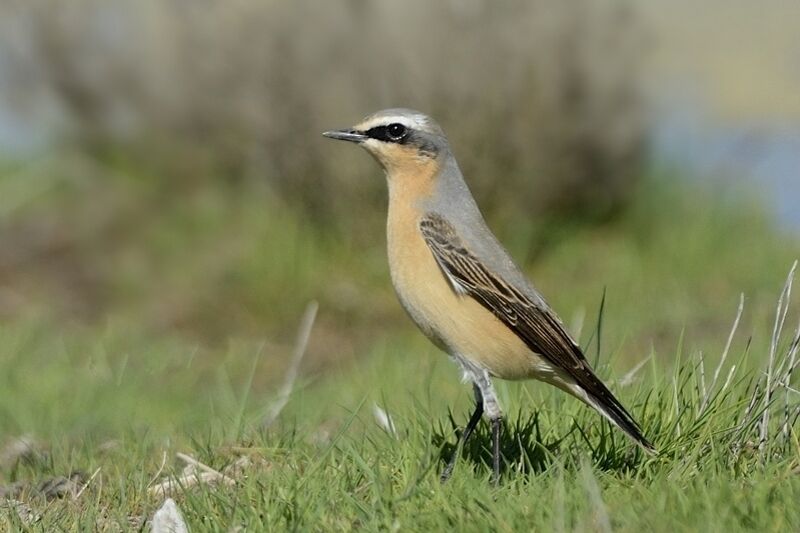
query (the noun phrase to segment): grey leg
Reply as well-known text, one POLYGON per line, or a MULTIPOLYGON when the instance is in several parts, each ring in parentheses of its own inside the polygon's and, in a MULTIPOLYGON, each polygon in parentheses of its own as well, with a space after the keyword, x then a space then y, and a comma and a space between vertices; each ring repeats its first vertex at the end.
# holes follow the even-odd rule
POLYGON ((500 436, 502 424, 502 418, 496 418, 491 421, 492 423, 493 456, 493 472, 492 481, 495 485, 499 484, 500 470, 500 436))
MULTIPOLYGON (((492 478, 494 484, 499 483, 500 467, 500 435, 502 423, 502 412, 488 372, 468 359, 458 354, 452 354, 460 365, 466 377, 472 380, 476 391, 476 400, 478 404, 463 435, 461 445, 473 430, 484 411, 491 424, 492 434, 493 473, 492 478)), ((451 474, 453 459, 452 457, 441 477, 443 481, 451 474)))
POLYGON ((454 452, 442 473, 440 479, 442 483, 446 482, 451 475, 457 460, 465 443, 479 422, 484 412, 483 399, 480 390, 477 385, 473 384, 473 388, 476 402, 475 410, 471 416, 467 425, 458 440, 454 452))
POLYGON ((502 424, 502 413, 490 378, 487 371, 482 371, 477 377, 475 382, 482 395, 487 416, 491 422, 492 436, 493 470, 492 480, 494 484, 498 484, 500 475, 500 436, 502 424))

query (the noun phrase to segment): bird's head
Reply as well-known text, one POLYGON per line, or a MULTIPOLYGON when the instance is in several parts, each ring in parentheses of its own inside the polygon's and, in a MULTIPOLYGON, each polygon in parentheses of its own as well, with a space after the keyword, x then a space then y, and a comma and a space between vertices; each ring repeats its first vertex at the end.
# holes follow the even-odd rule
POLYGON ((449 150, 446 138, 442 130, 434 120, 419 112, 407 109, 386 109, 373 114, 351 128, 329 131, 322 134, 333 139, 354 142, 362 146, 373 155, 389 174, 397 172, 412 172, 422 166, 435 165, 440 156, 449 150))

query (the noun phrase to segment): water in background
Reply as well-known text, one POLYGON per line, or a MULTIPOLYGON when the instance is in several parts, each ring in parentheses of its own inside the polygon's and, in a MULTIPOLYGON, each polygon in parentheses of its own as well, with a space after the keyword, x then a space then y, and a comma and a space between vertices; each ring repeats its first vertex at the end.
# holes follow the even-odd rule
POLYGON ((800 124, 784 123, 747 123, 740 121, 722 123, 710 117, 703 106, 696 101, 683 100, 668 100, 659 104, 653 131, 654 155, 658 163, 685 169, 688 174, 706 180, 715 180, 723 187, 743 187, 758 193, 769 202, 781 224, 790 229, 800 232, 800 124))

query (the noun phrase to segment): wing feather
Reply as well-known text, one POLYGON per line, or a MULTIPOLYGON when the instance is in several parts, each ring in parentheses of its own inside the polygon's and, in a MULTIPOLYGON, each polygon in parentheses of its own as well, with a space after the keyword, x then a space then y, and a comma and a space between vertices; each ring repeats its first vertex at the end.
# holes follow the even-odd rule
POLYGON ((476 300, 505 324, 535 353, 541 356, 574 380, 589 397, 599 404, 599 408, 625 431, 646 448, 652 448, 642 435, 636 422, 609 390, 595 375, 578 345, 567 332, 556 315, 541 299, 537 302, 490 270, 485 264, 469 250, 452 225, 437 213, 428 213, 420 222, 420 230, 438 265, 456 293, 476 300))

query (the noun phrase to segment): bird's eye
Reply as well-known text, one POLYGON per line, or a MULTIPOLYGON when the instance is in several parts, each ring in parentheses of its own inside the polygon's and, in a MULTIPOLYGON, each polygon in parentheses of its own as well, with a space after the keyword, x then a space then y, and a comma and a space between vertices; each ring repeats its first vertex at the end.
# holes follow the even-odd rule
POLYGON ((405 126, 399 123, 393 123, 388 126, 386 131, 388 135, 392 140, 396 141, 402 139, 406 134, 407 130, 405 126))

